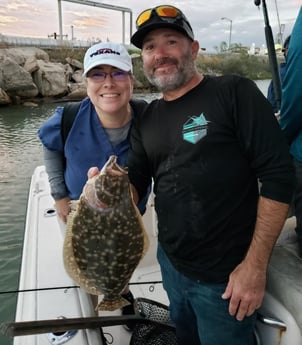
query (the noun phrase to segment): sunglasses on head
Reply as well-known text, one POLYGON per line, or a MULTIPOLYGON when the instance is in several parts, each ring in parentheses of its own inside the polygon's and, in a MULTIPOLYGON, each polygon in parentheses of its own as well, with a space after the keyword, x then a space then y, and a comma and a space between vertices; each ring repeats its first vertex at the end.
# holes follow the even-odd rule
POLYGON ((158 7, 148 9, 139 14, 136 21, 136 27, 137 29, 142 25, 146 23, 151 17, 152 13, 156 13, 159 17, 163 19, 168 18, 166 19, 173 18, 177 18, 180 16, 184 17, 183 16, 182 12, 178 9, 173 6, 167 5, 162 5, 160 6, 156 6, 158 7))

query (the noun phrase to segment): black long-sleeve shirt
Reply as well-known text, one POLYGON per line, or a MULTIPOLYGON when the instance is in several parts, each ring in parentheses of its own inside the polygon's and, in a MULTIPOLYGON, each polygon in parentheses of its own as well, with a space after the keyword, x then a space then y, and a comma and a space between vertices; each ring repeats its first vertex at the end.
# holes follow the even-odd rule
POLYGON ((152 102, 142 116, 138 117, 133 127, 128 162, 130 180, 137 189, 140 195, 143 195, 152 178, 154 182, 155 206, 158 218, 159 241, 171 261, 180 272, 194 279, 210 282, 226 282, 229 274, 242 260, 252 239, 256 219, 258 196, 258 179, 262 185, 260 193, 264 197, 286 203, 290 203, 294 186, 294 173, 287 145, 269 103, 252 81, 235 76, 215 77, 206 76, 200 84, 183 96, 173 101, 156 100, 152 102))

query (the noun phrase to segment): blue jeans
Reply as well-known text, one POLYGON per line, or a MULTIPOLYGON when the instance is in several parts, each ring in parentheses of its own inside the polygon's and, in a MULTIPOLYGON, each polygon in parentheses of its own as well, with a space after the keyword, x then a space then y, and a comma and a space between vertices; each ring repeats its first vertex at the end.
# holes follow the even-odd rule
POLYGON ((178 345, 253 345, 253 333, 256 320, 256 314, 246 318, 242 321, 238 321, 228 313, 229 300, 225 301, 221 297, 226 287, 226 284, 207 284, 196 282, 179 273, 172 265, 159 244, 157 254, 161 268, 164 288, 167 292, 170 303, 170 312, 171 318, 176 327, 178 345))

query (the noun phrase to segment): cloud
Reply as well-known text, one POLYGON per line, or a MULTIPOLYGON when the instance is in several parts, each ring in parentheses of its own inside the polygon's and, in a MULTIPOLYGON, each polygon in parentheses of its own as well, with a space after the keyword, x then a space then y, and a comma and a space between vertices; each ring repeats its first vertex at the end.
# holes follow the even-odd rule
POLYGON ((0 15, 0 26, 6 26, 8 24, 12 24, 17 22, 18 20, 18 18, 11 16, 6 16, 0 15))
MULTIPOLYGON (((232 42, 246 46, 251 46, 254 42, 257 47, 265 44, 264 21, 262 8, 258 9, 254 4, 254 0, 229 0, 225 2, 218 0, 182 0, 169 2, 183 10, 192 25, 196 38, 207 51, 213 51, 213 46, 219 46, 223 41, 228 42, 230 30, 230 26, 228 20, 221 20, 222 16, 232 20, 232 42)), ((37 36, 46 37, 51 32, 59 32, 58 4, 56 0, 42 0, 38 2, 34 0, 1 0, 0 10, 1 16, 1 33, 9 35, 37 36)), ((74 32, 77 39, 88 39, 94 36, 101 36, 103 40, 107 38, 120 42, 122 41, 122 16, 121 12, 84 5, 61 0, 62 8, 63 34, 70 33, 70 27, 74 26, 74 32)), ((284 26, 284 38, 290 33, 302 2, 301 0, 269 0, 267 6, 271 28, 275 37, 279 31, 279 24, 284 26)), ((114 5, 132 9, 133 31, 137 15, 147 8, 142 0, 115 0, 114 5)), ((129 42, 130 26, 130 16, 127 12, 124 17, 126 30, 125 34, 127 42, 129 42)), ((161 0, 149 0, 147 7, 153 7, 165 3, 161 0)), ((108 0, 103 3, 110 4, 108 0)))
POLYGON ((77 19, 72 22, 79 28, 83 28, 96 27, 100 28, 106 26, 107 22, 106 20, 99 19, 88 17, 81 19, 77 19))

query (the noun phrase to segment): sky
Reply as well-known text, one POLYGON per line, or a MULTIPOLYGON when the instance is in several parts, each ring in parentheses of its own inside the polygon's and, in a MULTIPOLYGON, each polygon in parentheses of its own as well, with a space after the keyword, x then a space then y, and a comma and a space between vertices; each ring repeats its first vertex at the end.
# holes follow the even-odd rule
MULTIPOLYGON (((229 43, 231 32, 231 44, 235 43, 250 47, 253 43, 257 47, 265 46, 264 18, 262 6, 256 7, 253 0, 200 0, 166 1, 149 0, 147 6, 143 0, 96 0, 89 2, 103 4, 110 4, 131 9, 133 21, 132 32, 135 32, 135 21, 138 14, 147 8, 163 4, 173 5, 181 9, 189 20, 191 24, 196 38, 199 42, 201 47, 205 48, 208 52, 215 51, 215 47, 219 47, 223 41, 229 43)), ((129 44, 130 40, 130 12, 125 12, 124 17, 120 11, 112 10, 75 3, 71 1, 61 0, 63 35, 67 35, 66 39, 74 38, 81 40, 103 41, 107 40, 129 44), (123 35, 123 20, 125 24, 125 32, 123 35)), ((54 32, 60 33, 58 0, 0 0, 0 34, 12 36, 35 37, 49 38, 54 32)), ((302 0, 266 0, 269 22, 275 37, 279 31, 283 31, 283 40, 290 34, 299 10, 302 5, 302 0)))

